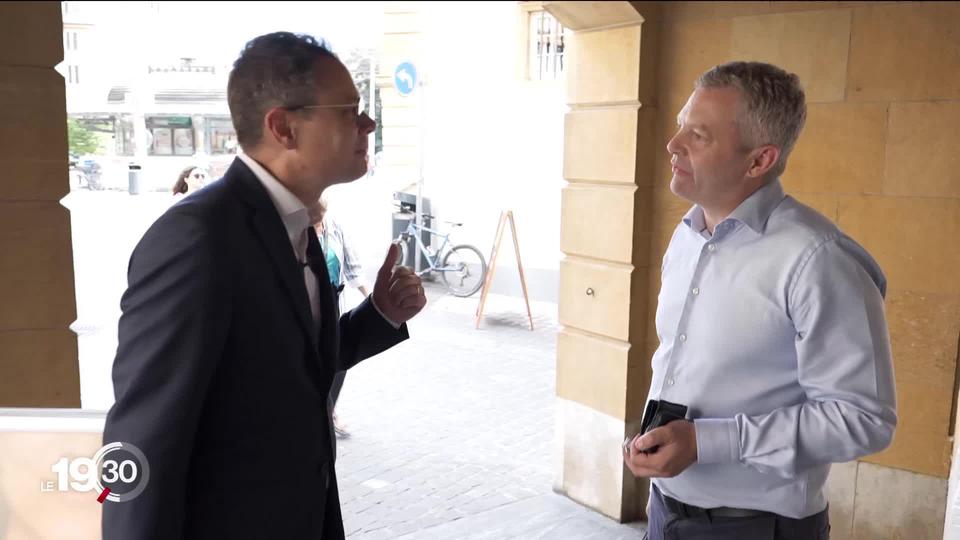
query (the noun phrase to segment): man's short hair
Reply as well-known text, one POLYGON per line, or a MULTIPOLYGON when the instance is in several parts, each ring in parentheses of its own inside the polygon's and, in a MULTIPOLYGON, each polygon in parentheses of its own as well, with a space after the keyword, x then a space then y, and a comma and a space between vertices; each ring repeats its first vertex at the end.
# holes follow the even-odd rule
POLYGON ((696 82, 696 88, 713 88, 734 87, 740 90, 745 108, 739 114, 740 133, 743 144, 751 148, 767 144, 776 145, 780 150, 780 156, 766 176, 772 179, 782 175, 786 167, 786 161, 796 142, 805 123, 806 115, 805 95, 797 75, 767 63, 737 61, 716 66, 700 76, 696 82))
POLYGON ((306 105, 314 102, 317 89, 317 60, 321 58, 337 58, 325 42, 308 35, 285 32, 275 32, 257 37, 247 43, 234 65, 229 77, 227 91, 228 104, 239 144, 246 149, 254 147, 261 141, 263 120, 267 110, 273 107, 306 105))

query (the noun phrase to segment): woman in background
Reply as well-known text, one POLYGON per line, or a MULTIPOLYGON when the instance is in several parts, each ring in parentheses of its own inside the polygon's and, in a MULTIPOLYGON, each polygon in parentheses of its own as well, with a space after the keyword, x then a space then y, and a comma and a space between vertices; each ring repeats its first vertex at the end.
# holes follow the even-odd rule
POLYGON ((205 185, 208 177, 207 173, 203 168, 192 165, 182 170, 177 180, 172 189, 174 196, 183 195, 188 195, 201 188, 205 185))

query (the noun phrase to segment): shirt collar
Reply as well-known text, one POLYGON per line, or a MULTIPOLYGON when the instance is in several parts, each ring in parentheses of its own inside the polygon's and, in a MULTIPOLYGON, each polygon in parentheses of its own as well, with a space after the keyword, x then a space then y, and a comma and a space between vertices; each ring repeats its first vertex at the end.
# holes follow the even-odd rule
POLYGON ((309 224, 309 216, 306 206, 288 189, 280 182, 264 167, 250 156, 245 154, 239 154, 236 156, 248 166, 266 190, 273 204, 281 218, 291 237, 302 232, 309 224))
MULTIPOLYGON (((774 209, 778 206, 785 196, 780 179, 776 178, 764 184, 739 205, 725 220, 736 220, 746 225, 758 234, 763 234, 768 220, 774 209)), ((706 226, 705 219, 702 207, 695 205, 685 214, 682 221, 695 232, 700 233, 706 226)))

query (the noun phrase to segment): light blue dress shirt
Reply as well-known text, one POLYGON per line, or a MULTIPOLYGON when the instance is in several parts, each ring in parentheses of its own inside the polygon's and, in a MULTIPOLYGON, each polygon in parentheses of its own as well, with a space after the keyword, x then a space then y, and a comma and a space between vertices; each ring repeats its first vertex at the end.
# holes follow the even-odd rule
POLYGON ((695 205, 677 226, 663 259, 656 323, 659 346, 653 357, 653 375, 649 397, 687 405, 696 430, 698 462, 674 478, 653 480, 663 493, 688 504, 708 508, 721 506, 764 510, 799 519, 817 513, 828 505, 822 489, 832 463, 846 462, 888 447, 897 421, 892 359, 883 301, 886 290, 885 277, 871 255, 823 216, 785 194, 778 179, 757 190, 709 234, 701 207, 695 205))

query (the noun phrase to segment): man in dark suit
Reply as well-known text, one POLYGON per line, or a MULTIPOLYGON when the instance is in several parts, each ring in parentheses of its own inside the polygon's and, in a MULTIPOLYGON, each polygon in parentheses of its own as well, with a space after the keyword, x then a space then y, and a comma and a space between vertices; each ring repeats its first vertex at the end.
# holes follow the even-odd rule
POLYGON ((394 268, 399 249, 391 245, 370 297, 355 309, 340 315, 321 251, 306 210, 329 185, 355 180, 366 172, 367 137, 376 125, 359 107, 359 96, 348 71, 331 52, 310 37, 276 32, 250 41, 236 62, 228 84, 228 101, 240 144, 244 150, 221 179, 176 204, 151 226, 131 255, 113 373, 116 400, 107 417, 103 442, 123 442, 141 448, 151 471, 145 490, 130 501, 104 502, 102 531, 105 540, 176 539, 344 539, 334 464, 335 453, 327 399, 333 375, 408 338, 406 324, 426 303, 421 281, 408 268, 394 268))

